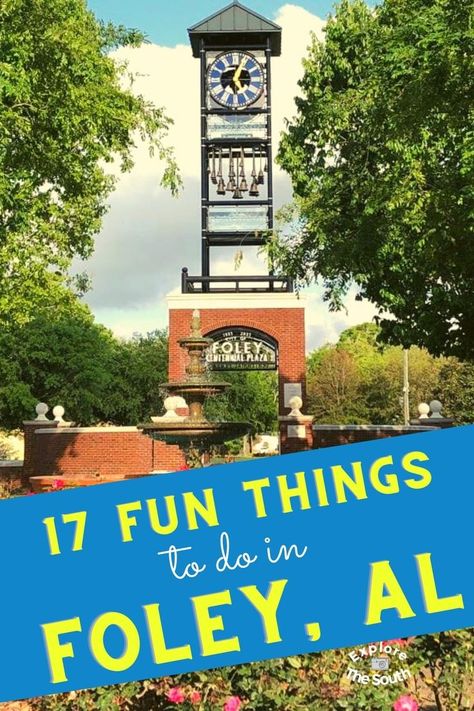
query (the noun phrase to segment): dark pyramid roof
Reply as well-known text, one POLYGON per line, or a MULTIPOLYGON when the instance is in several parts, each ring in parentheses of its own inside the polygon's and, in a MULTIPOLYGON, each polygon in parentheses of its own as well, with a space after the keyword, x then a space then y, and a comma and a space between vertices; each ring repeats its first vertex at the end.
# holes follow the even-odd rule
POLYGON ((207 45, 230 46, 233 42, 240 45, 265 44, 268 37, 273 54, 278 56, 281 52, 281 27, 238 2, 238 0, 233 2, 214 14, 194 25, 188 30, 193 50, 194 56, 199 56, 200 39, 204 38, 207 45))

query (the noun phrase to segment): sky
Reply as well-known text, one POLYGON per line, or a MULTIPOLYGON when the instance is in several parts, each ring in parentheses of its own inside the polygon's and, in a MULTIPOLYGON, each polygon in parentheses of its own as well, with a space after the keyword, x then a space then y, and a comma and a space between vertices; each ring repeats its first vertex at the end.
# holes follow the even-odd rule
MULTIPOLYGON (((199 110, 199 62, 193 59, 187 37, 187 28, 225 5, 225 0, 166 0, 89 0, 90 8, 101 18, 141 29, 149 36, 150 42, 138 48, 121 48, 115 54, 119 60, 126 60, 131 71, 137 74, 133 89, 164 109, 174 122, 167 141, 174 147, 185 186, 177 199, 159 186, 163 167, 158 159, 149 157, 146 146, 138 144, 134 154, 135 166, 131 173, 120 175, 92 257, 88 262, 75 265, 78 271, 87 271, 92 280, 92 288, 86 298, 98 321, 112 329, 117 336, 128 337, 137 332, 144 333, 167 326, 166 294, 179 291, 181 267, 188 266, 190 274, 198 275, 200 271, 200 133, 199 110)), ((294 115, 294 97, 299 93, 298 80, 302 74, 301 62, 313 32, 322 40, 325 18, 331 4, 325 0, 301 0, 292 4, 274 0, 249 0, 248 5, 283 27, 283 55, 273 61, 273 109, 275 150, 286 119, 294 115)), ((337 339, 341 331, 348 327, 371 319, 375 311, 369 303, 355 301, 353 294, 347 300, 347 312, 330 313, 322 298, 322 289, 316 286, 305 292, 308 350, 337 339)), ((212 274, 235 274, 234 251, 213 249, 212 274)), ((276 168, 274 172, 275 208, 290 201, 292 193, 288 176, 276 168)), ((255 250, 247 250, 239 270, 242 275, 266 273, 255 250)))
MULTIPOLYGON (((95 13, 100 18, 140 29, 145 32, 149 39, 155 43, 170 46, 187 43, 187 28, 217 11, 230 2, 230 0, 177 0, 89 0, 89 6, 95 13)), ((282 4, 279 0, 246 0, 242 3, 248 5, 252 9, 270 19, 275 18, 282 4)), ((332 0, 301 0, 297 5, 324 19, 330 11, 334 4, 332 0)))

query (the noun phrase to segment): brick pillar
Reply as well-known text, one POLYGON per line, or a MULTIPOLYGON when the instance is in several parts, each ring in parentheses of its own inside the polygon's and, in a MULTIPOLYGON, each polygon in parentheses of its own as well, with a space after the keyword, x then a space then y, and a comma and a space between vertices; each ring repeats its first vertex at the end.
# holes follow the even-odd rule
POLYGON ((58 426, 58 421, 42 420, 35 420, 31 421, 23 421, 24 443, 24 458, 22 476, 22 482, 24 485, 28 485, 30 476, 37 474, 34 450, 35 431, 39 429, 56 429, 58 426))
POLYGON ((280 437, 280 454, 286 454, 309 450, 313 449, 313 417, 302 415, 297 416, 287 416, 279 417, 280 437))

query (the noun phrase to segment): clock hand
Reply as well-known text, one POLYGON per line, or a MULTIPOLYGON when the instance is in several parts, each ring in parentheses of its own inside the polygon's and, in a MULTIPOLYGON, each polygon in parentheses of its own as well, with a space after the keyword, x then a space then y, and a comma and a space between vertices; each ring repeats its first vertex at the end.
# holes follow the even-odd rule
POLYGON ((245 64, 247 58, 245 57, 244 57, 238 67, 235 73, 234 72, 233 80, 236 84, 239 80, 245 64))
POLYGON ((241 91, 243 90, 243 88, 242 84, 239 79, 235 80, 234 79, 234 83, 238 90, 241 91))

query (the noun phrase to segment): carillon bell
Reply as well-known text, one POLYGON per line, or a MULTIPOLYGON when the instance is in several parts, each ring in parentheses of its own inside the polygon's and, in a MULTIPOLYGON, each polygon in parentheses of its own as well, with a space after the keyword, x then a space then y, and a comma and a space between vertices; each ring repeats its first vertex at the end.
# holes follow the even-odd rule
POLYGON ((212 158, 211 165, 210 178, 213 184, 217 184, 216 165, 216 159, 215 150, 213 147, 212 152, 212 158))
POLYGON ((229 171, 228 175, 230 179, 236 178, 236 174, 234 168, 234 160, 232 154, 232 149, 230 153, 229 164, 229 171))
POLYGON ((239 175, 239 177, 244 178, 245 178, 245 154, 243 146, 241 149, 241 155, 239 163, 240 170, 239 175))
POLYGON ((245 192, 248 191, 248 185, 245 177, 243 177, 240 183, 240 190, 241 192, 245 192))
POLYGON ((257 182, 256 177, 254 177, 249 191, 249 195, 253 197, 258 197, 259 195, 258 183, 257 182))
POLYGON ((220 178, 217 184, 217 194, 220 195, 225 195, 226 193, 226 187, 223 178, 220 178))
POLYGON ((251 177, 255 179, 257 176, 256 165, 256 161, 255 148, 252 148, 252 166, 251 177))
POLYGON ((233 199, 239 200, 237 199, 243 199, 243 196, 241 191, 239 187, 236 187, 236 188, 233 195, 233 199))
POLYGON ((260 166, 258 174, 257 179, 258 184, 263 185, 265 181, 263 168, 262 167, 262 151, 260 154, 260 166))
POLYGON ((237 188, 236 183, 234 179, 232 178, 231 178, 228 183, 226 189, 227 191, 232 192, 237 188))

